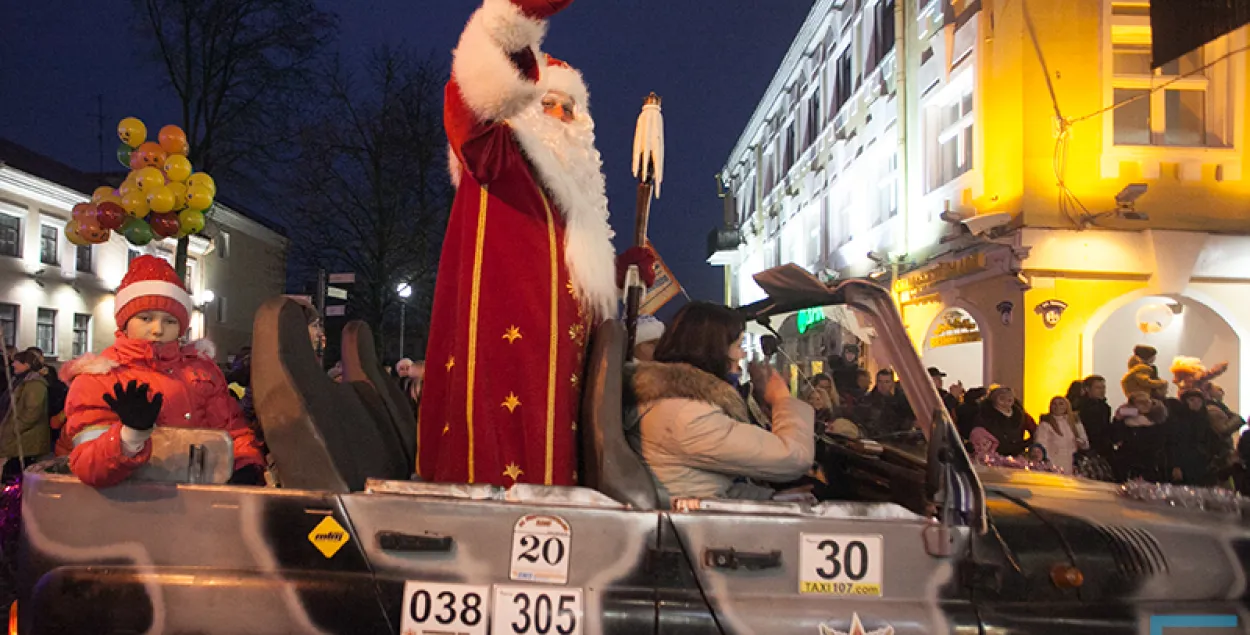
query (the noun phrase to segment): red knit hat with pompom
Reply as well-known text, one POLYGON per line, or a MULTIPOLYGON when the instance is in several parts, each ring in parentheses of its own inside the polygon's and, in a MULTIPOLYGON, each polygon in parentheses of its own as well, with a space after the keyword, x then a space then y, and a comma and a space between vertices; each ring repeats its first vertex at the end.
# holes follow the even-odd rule
POLYGON ((158 310, 171 314, 178 320, 181 333, 188 329, 191 310, 193 305, 191 297, 180 278, 166 261, 155 256, 143 255, 133 260, 117 291, 115 299, 115 318, 118 328, 124 330, 129 319, 139 313, 145 311, 158 310))

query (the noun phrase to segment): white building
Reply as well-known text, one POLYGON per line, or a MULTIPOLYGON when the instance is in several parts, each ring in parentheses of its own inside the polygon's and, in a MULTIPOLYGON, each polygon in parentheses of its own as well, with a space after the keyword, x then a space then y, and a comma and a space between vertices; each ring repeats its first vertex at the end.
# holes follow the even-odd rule
MULTIPOLYGON (((37 345, 52 361, 70 359, 86 352, 98 352, 114 341, 113 294, 133 257, 149 253, 172 261, 176 242, 170 238, 138 248, 115 233, 107 243, 79 248, 68 242, 63 232, 74 204, 89 200, 89 193, 98 183, 89 176, 10 142, 0 140, 0 322, 5 343, 22 349, 37 345)), ((250 341, 252 315, 263 300, 283 291, 287 239, 279 233, 221 204, 214 207, 208 236, 194 236, 190 241, 186 282, 198 306, 192 317, 191 339, 207 337, 218 345, 218 357, 222 360, 250 341)))
POLYGON ((763 295, 751 276, 764 269, 791 261, 828 278, 871 275, 894 290, 906 325, 923 357, 970 386, 997 381, 1023 391, 1029 412, 1045 412, 1051 396, 1065 393, 1068 382, 1098 372, 1111 380, 1113 401, 1121 398, 1117 385, 1134 343, 1156 344, 1165 378, 1173 355, 1193 355, 1210 365, 1227 360, 1233 368, 1223 378, 1231 406, 1250 402, 1250 373, 1239 369, 1250 356, 1250 317, 1233 298, 1250 296, 1240 254, 1250 253, 1250 183, 1242 167, 1250 153, 1245 122, 1247 28, 1239 29, 1159 68, 1152 68, 1150 0, 817 0, 719 176, 727 218, 710 239, 711 264, 726 267, 726 302, 746 305, 763 295), (1147 332, 1138 318, 1165 305, 1178 315, 1162 332, 1147 332), (1132 185, 1148 186, 1136 202, 1118 199, 1132 185))

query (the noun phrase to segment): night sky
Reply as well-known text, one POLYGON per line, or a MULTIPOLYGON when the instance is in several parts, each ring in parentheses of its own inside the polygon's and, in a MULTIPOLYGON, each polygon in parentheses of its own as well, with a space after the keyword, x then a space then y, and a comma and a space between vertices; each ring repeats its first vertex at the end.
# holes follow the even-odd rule
MULTIPOLYGON (((722 300, 722 270, 705 264, 707 233, 722 220, 722 209, 714 180, 811 6, 810 0, 581 0, 553 20, 545 49, 581 69, 589 84, 600 149, 604 156, 618 250, 632 237, 635 185, 629 170, 634 124, 644 96, 652 90, 663 96, 668 155, 663 197, 653 205, 650 239, 695 299, 722 300)), ((103 95, 106 169, 114 168, 115 123, 124 116, 139 116, 152 129, 175 121, 175 98, 164 86, 162 69, 142 58, 140 46, 130 42, 132 9, 126 0, 58 0, 54 2, 17 1, 0 3, 0 135, 83 170, 99 169, 96 95, 103 95)), ((337 47, 349 61, 361 62, 374 47, 390 43, 448 59, 461 29, 478 2, 468 0, 320 0, 319 5, 340 15, 341 31, 337 47)))

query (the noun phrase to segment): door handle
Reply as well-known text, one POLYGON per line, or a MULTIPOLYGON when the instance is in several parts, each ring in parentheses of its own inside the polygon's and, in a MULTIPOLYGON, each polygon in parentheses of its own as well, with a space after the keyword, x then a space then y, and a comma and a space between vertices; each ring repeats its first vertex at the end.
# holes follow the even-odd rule
POLYGON ((705 549, 703 561, 705 566, 711 568, 736 570, 740 569, 751 570, 759 570, 780 568, 782 564, 781 552, 777 550, 766 552, 744 552, 731 548, 727 549, 705 549))
POLYGON ((454 539, 450 536, 437 536, 404 534, 399 532, 381 531, 374 534, 381 549, 388 551, 414 553, 450 553, 454 545, 454 539))

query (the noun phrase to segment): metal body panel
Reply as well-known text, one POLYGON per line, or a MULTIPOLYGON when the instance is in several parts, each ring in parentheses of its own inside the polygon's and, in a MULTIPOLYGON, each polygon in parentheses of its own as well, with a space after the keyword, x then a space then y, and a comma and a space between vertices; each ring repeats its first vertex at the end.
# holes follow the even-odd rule
POLYGON ((524 586, 534 583, 511 579, 514 525, 528 515, 556 516, 568 523, 570 530, 567 583, 558 586, 583 589, 584 633, 652 633, 655 620, 654 573, 647 570, 648 558, 657 544, 657 513, 574 505, 560 506, 490 500, 471 500, 388 494, 351 494, 343 497, 344 506, 363 542, 365 552, 377 577, 379 592, 387 614, 397 621, 401 613, 405 581, 441 582, 462 584, 524 586), (377 537, 386 533, 451 539, 450 551, 404 552, 385 549, 377 537))
POLYGON ((384 628, 386 624, 360 544, 335 494, 243 487, 131 483, 103 490, 85 486, 72 477, 28 472, 24 481, 22 546, 19 556, 19 593, 27 609, 19 611, 23 633, 83 632, 76 616, 91 619, 98 632, 124 632, 147 614, 151 622, 137 633, 354 632, 384 628), (332 557, 326 557, 309 541, 309 535, 325 518, 332 518, 350 533, 346 542, 332 557))
MULTIPOLYGON (((821 624, 845 632, 853 613, 858 615, 870 631, 874 624, 892 626, 897 635, 948 632, 960 625, 952 622, 942 605, 967 603, 956 585, 956 560, 926 554, 924 532, 938 529, 936 525, 892 504, 860 504, 865 516, 855 518, 846 513, 826 517, 736 514, 697 511, 668 514, 677 533, 665 535, 665 547, 681 550, 716 612, 721 627, 728 633, 819 633, 821 624), (883 572, 880 597, 800 593, 800 540, 802 534, 821 535, 881 536, 883 572), (709 564, 709 552, 729 550, 753 554, 780 553, 779 565, 760 570, 728 569, 709 564)), ((953 554, 965 552, 969 533, 959 529, 952 537, 953 554)), ((953 614, 971 615, 970 609, 953 614)))

